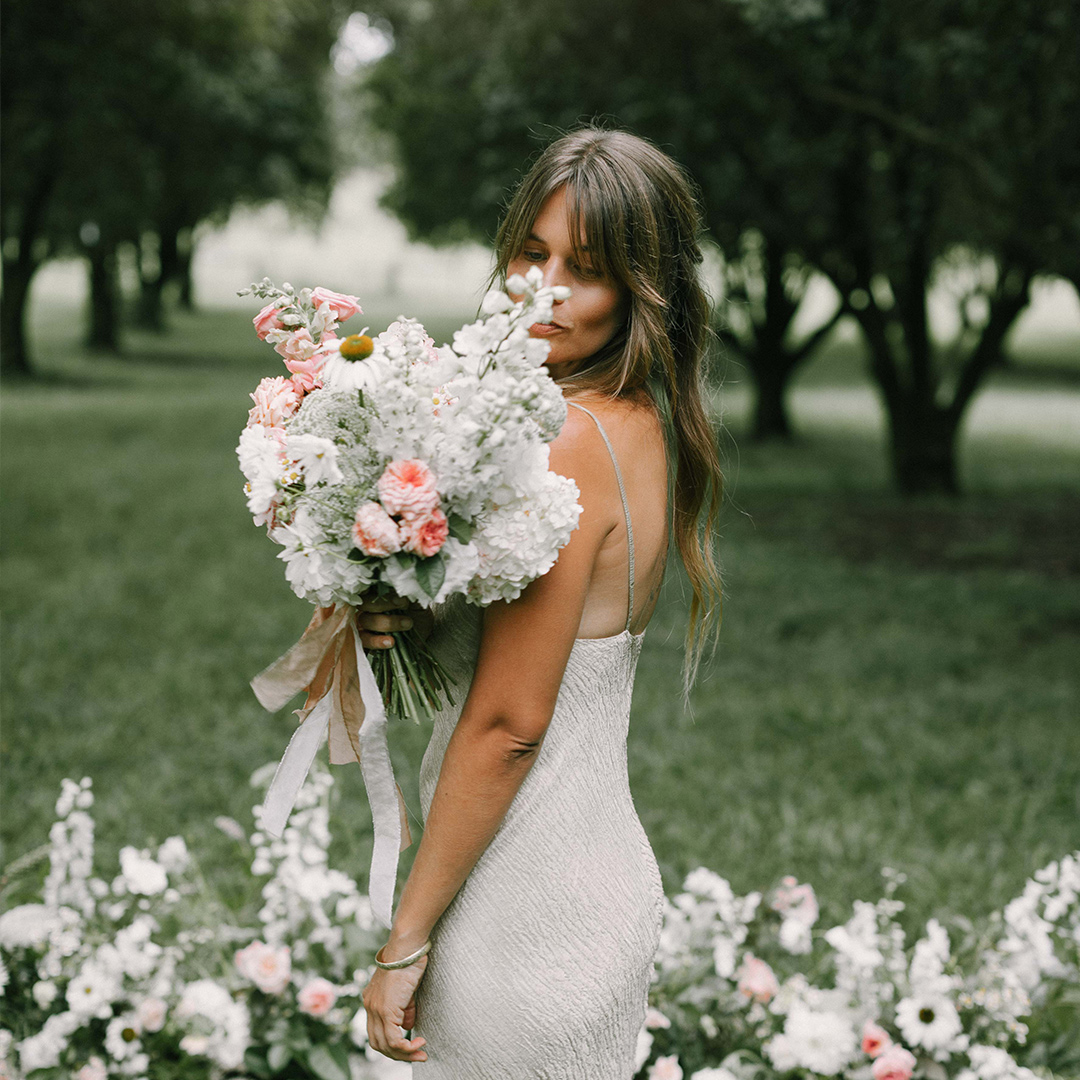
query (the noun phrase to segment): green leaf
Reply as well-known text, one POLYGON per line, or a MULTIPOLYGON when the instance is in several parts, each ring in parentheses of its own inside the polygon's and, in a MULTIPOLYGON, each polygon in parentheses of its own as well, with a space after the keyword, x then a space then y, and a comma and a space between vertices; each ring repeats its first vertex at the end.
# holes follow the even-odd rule
POLYGON ((267 1057, 268 1064, 271 1069, 276 1072, 284 1068, 292 1058, 292 1050, 286 1044, 277 1044, 270 1047, 267 1057))
POLYGON ((307 1062, 310 1069, 320 1080, 350 1080, 349 1071, 341 1066, 325 1045, 320 1044, 312 1047, 307 1056, 307 1062))
POLYGON ((469 542, 473 533, 473 525, 459 515, 452 513, 448 515, 448 523, 450 535, 462 543, 465 544, 469 542))
POLYGON ((433 600, 444 582, 446 573, 445 564, 441 555, 437 554, 428 558, 418 560, 416 564, 416 576, 421 587, 433 600))
POLYGON ((266 1058, 261 1051, 249 1047, 244 1054, 244 1064, 247 1071, 260 1078, 260 1080, 268 1080, 271 1075, 270 1069, 266 1058))

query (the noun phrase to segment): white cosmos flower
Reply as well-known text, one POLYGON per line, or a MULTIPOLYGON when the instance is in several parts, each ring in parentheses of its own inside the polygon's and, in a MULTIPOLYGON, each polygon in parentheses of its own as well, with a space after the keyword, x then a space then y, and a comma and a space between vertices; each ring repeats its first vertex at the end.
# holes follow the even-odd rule
POLYGON ((112 1018, 106 1029, 105 1040, 105 1048, 112 1059, 116 1061, 124 1061, 141 1052, 140 1031, 137 1020, 132 1013, 112 1018))
POLYGON ((968 1036, 963 1033, 961 1020, 952 1001, 931 985, 927 989, 900 1000, 896 1007, 896 1021, 907 1043, 930 1051, 951 1053, 965 1049, 968 1043, 968 1036))
POLYGON ((70 981, 66 989, 66 1000, 73 1015, 85 1018, 94 1017, 104 1019, 110 1018, 112 1011, 112 1003, 121 995, 121 981, 118 974, 92 960, 85 963, 77 974, 70 981))
POLYGON ((306 483, 310 485, 320 483, 337 484, 345 478, 337 464, 338 449, 331 440, 319 436, 307 434, 287 436, 285 454, 289 461, 296 463, 302 472, 306 483))

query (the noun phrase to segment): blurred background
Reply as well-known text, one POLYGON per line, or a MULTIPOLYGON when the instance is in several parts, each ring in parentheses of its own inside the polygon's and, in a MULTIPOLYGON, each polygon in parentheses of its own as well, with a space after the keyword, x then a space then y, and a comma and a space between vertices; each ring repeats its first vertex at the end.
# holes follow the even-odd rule
MULTIPOLYGON (((233 906, 253 902, 242 844, 213 825, 222 814, 251 827, 249 774, 282 753, 294 720, 260 710, 247 681, 299 637, 310 611, 289 592, 273 549, 246 514, 234 449, 254 385, 281 365, 251 330, 257 304, 235 292, 261 277, 358 294, 373 333, 401 313, 421 318, 439 343, 477 312, 501 205, 540 147, 577 123, 593 120, 648 136, 686 166, 700 187, 717 336, 708 384, 727 481, 721 556, 726 580, 723 634, 686 714, 677 703, 688 590, 675 562, 639 665, 629 746, 632 791, 670 892, 702 863, 746 893, 791 872, 818 888, 824 926, 846 919, 853 899, 879 897, 883 865, 907 874, 905 920, 984 915, 1015 895, 1033 870, 1079 845, 1078 642, 1080 631, 1080 10, 1072 0, 667 0, 373 0, 360 10, 343 0, 72 0, 63 6, 4 0, 2 25, 3 723, 3 903, 32 895, 61 777, 93 777, 101 857, 181 831, 199 856, 207 884, 233 906)), ((334 841, 337 863, 365 881, 372 826, 357 770, 339 769, 334 841)), ((390 732, 398 778, 413 809, 427 731, 400 724, 390 732)))

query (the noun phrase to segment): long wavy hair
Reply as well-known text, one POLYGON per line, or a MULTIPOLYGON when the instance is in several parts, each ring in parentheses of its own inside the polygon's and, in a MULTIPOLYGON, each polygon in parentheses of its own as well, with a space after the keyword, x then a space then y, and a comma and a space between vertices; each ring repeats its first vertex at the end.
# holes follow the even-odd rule
POLYGON ((722 615, 722 587, 715 549, 724 484, 714 429, 704 405, 704 370, 709 340, 709 300, 700 280, 702 222, 695 186, 681 166, 651 143, 628 132, 586 126, 563 136, 544 148, 511 197, 496 236, 496 263, 490 283, 505 282, 508 265, 522 250, 546 198, 565 185, 571 210, 571 237, 576 250, 583 234, 590 265, 624 288, 629 300, 626 321, 609 342, 574 373, 558 380, 566 392, 588 390, 614 397, 644 389, 652 399, 663 422, 667 450, 671 530, 692 588, 683 672, 686 701, 707 642, 715 642, 722 615))

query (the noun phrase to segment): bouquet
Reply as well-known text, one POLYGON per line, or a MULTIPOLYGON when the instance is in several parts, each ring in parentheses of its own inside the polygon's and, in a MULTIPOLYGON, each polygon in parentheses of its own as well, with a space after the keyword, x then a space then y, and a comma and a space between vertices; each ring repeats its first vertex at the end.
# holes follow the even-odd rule
POLYGON ((527 584, 550 569, 579 520, 576 484, 548 470, 548 444, 563 427, 567 407, 560 390, 543 367, 549 344, 529 337, 529 325, 550 320, 553 300, 565 298, 569 289, 544 287, 537 269, 506 282, 520 301, 497 289, 489 292, 482 303, 483 318, 455 332, 453 343, 437 349, 419 322, 402 317, 373 339, 365 332, 338 337, 339 324, 362 311, 356 298, 322 289, 279 288, 267 279, 245 290, 269 301, 254 319, 257 334, 281 354, 289 374, 261 380, 237 449, 252 517, 279 546, 294 593, 318 606, 302 641, 252 682, 259 700, 271 711, 281 707, 301 688, 309 692, 300 723, 267 796, 263 826, 279 836, 324 732, 329 731, 331 762, 360 761, 376 821, 371 890, 378 914, 388 925, 398 847, 410 843, 404 805, 393 778, 384 733, 387 710, 418 722, 439 709, 450 688, 445 674, 413 633, 402 634, 372 668, 355 631, 355 609, 365 598, 392 595, 430 607, 458 594, 477 605, 516 598, 527 584))

